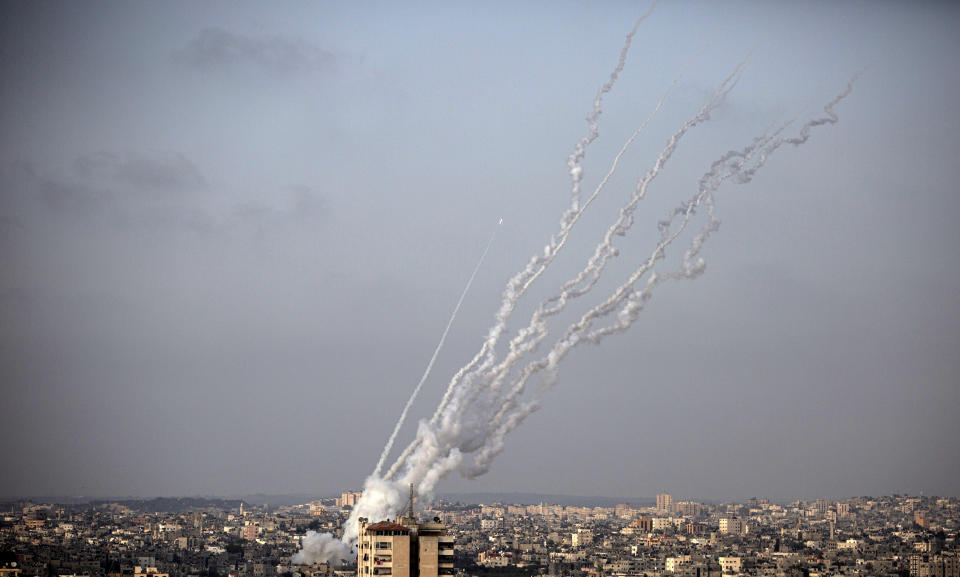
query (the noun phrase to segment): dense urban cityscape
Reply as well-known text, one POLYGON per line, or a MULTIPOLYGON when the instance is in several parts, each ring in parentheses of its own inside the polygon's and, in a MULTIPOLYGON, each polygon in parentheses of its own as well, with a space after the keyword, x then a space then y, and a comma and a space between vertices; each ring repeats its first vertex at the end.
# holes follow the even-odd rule
MULTIPOLYGON (((439 534, 439 560, 431 574, 472 576, 677 577, 736 575, 767 577, 857 575, 928 577, 960 575, 957 544, 960 527, 960 499, 901 495, 776 503, 760 498, 741 503, 706 503, 660 494, 654 502, 590 507, 540 503, 533 504, 501 503, 469 504, 442 499, 432 504, 416 505, 412 515, 370 524, 370 533, 403 536, 420 526, 421 541, 439 534)), ((0 505, 0 577, 352 577, 359 574, 413 576, 429 574, 391 562, 389 544, 360 541, 362 546, 376 547, 376 558, 363 554, 360 572, 355 559, 299 566, 291 562, 307 530, 338 532, 361 494, 347 491, 339 497, 283 506, 210 498, 159 499, 136 501, 93 501, 81 504, 11 502, 0 505)), ((394 561, 402 554, 394 545, 394 561)))

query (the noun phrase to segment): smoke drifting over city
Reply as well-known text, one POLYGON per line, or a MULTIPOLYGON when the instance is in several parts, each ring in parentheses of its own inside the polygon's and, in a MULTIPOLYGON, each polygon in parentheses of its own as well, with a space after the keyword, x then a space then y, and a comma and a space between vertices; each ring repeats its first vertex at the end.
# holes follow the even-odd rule
POLYGON ((658 111, 680 77, 675 80, 645 123, 631 135, 588 197, 581 197, 584 180, 583 160, 600 134, 599 120, 604 96, 612 91, 625 66, 634 35, 654 10, 655 5, 639 19, 627 36, 616 66, 597 94, 588 118, 588 134, 575 144, 568 161, 571 186, 570 204, 561 217, 558 232, 551 237, 541 253, 532 256, 525 268, 509 279, 493 324, 475 357, 454 375, 432 417, 419 421, 416 436, 383 475, 380 471, 411 405, 426 379, 463 300, 496 235, 491 236, 424 373, 409 399, 372 475, 365 480, 362 496, 352 511, 339 544, 330 534, 309 533, 293 562, 333 561, 345 558, 358 535, 358 520, 362 517, 377 521, 397 516, 403 508, 405 490, 409 485, 423 498, 432 499, 439 482, 455 470, 468 479, 485 474, 505 447, 506 437, 541 405, 542 396, 557 383, 560 362, 573 348, 584 343, 599 345, 605 338, 629 329, 659 286, 667 281, 692 280, 703 274, 707 264, 701 253, 706 242, 719 227, 713 195, 726 180, 747 184, 782 145, 800 146, 808 141, 814 128, 838 123, 835 107, 849 95, 861 73, 857 71, 838 95, 824 106, 822 115, 803 122, 794 136, 785 136, 797 119, 786 120, 742 146, 721 154, 700 178, 697 192, 679 202, 669 215, 658 223, 659 239, 647 253, 637 256, 628 236, 638 207, 689 131, 708 121, 735 88, 749 66, 750 56, 738 63, 697 112, 674 133, 642 177, 582 269, 537 306, 527 324, 516 330, 502 354, 497 354, 519 301, 548 268, 566 244, 572 229, 618 168, 622 156, 658 111), (575 322, 552 333, 547 321, 577 304, 596 287, 610 260, 622 257, 621 251, 640 264, 599 304, 582 310, 575 322), (688 239, 677 264, 667 258, 689 225, 697 229, 688 239))

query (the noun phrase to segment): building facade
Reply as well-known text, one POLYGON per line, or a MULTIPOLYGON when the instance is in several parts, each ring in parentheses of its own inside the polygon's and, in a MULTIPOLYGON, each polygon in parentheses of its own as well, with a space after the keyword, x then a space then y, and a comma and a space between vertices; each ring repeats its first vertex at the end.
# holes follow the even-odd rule
POLYGON ((663 493, 665 494, 657 494, 657 510, 662 513, 672 513, 674 509, 674 503, 673 496, 670 494, 663 493))
POLYGON ((432 522, 420 523, 413 517, 400 517, 395 521, 387 521, 371 524, 364 518, 360 518, 357 567, 358 577, 388 576, 393 577, 437 577, 454 575, 454 538, 446 533, 446 527, 436 519, 432 522))

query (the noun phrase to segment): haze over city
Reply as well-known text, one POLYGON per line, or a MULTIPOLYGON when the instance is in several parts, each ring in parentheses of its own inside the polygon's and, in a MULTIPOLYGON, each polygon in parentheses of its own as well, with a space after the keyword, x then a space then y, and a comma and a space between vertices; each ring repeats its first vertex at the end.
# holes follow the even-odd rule
MULTIPOLYGON (((0 373, 4 410, 0 430, 6 465, 0 495, 132 496, 265 493, 330 494, 362 486, 422 372, 481 254, 490 246, 398 440, 398 452, 435 409, 450 378, 475 355, 492 323, 506 281, 543 250, 570 202, 570 156, 589 130, 587 118, 646 2, 482 4, 331 3, 277 7, 247 3, 7 3, 2 4, 0 111, 0 373)), ((960 363, 959 182, 960 70, 956 65, 960 8, 948 3, 871 3, 663 2, 639 25, 622 70, 602 102, 597 134, 582 160, 584 194, 595 188, 625 140, 663 103, 576 227, 559 256, 523 297, 506 331, 513 338, 542 299, 579 270, 666 143, 743 63, 742 77, 708 118, 690 130, 637 208, 636 221, 585 308, 597 304, 644 260, 658 240, 657 223, 692 195, 714 159, 781 125, 791 138, 863 72, 835 110, 839 121, 816 127, 802 146, 783 146, 748 183, 726 182, 713 193, 720 226, 703 246, 704 274, 660 286, 628 332, 570 351, 541 404, 509 437, 488 473, 471 480, 454 473, 438 482, 440 492, 518 491, 648 498, 662 492, 698 499, 829 498, 894 493, 960 495, 960 363)), ((690 234, 663 266, 677 265, 690 234)), ((580 314, 557 317, 559 333, 580 314)))

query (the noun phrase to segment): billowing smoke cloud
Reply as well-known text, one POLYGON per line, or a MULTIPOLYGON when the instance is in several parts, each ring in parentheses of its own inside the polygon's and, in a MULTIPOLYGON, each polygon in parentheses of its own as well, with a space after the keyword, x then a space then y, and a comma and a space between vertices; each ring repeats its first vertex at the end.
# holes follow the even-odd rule
MULTIPOLYGON (((367 517, 375 521, 394 516, 403 509, 407 484, 412 484, 420 496, 431 498, 438 482, 456 469, 467 478, 486 473, 495 457, 503 450, 506 436, 540 407, 542 396, 555 384, 559 363, 572 349, 583 343, 600 344, 605 338, 630 329, 658 287, 667 281, 696 279, 707 266, 700 252, 719 225, 712 194, 726 181, 748 183, 777 149, 788 143, 798 147, 808 140, 813 128, 838 122, 834 107, 850 94, 858 72, 843 91, 824 107, 825 116, 804 122, 795 138, 781 136, 795 120, 772 127, 746 145, 720 155, 701 177, 695 194, 678 204, 658 225, 659 239, 641 262, 602 302, 582 312, 578 320, 564 329, 550 344, 549 320, 595 288, 609 261, 619 255, 615 240, 628 234, 634 223, 634 212, 689 131, 707 121, 737 85, 751 56, 741 61, 716 89, 707 102, 670 137, 580 271, 536 307, 530 319, 507 344, 504 356, 498 360, 496 348, 519 299, 562 250, 571 229, 616 169, 622 154, 638 135, 640 128, 627 140, 592 195, 581 207, 579 193, 583 175, 580 163, 590 143, 597 138, 600 101, 621 72, 636 26, 627 39, 617 67, 594 101, 593 113, 588 117, 589 135, 577 143, 570 162, 573 191, 571 204, 560 220, 560 231, 551 238, 541 254, 534 255, 523 270, 508 281, 494 323, 476 356, 455 374, 432 418, 420 421, 416 436, 382 477, 378 470, 365 481, 363 494, 344 528, 343 543, 352 543, 357 537, 358 517, 367 517), (659 270, 669 250, 686 232, 690 239, 673 270, 659 270), (697 231, 687 231, 699 213, 705 213, 697 231), (531 390, 529 385, 536 376, 540 385, 531 390)), ((670 89, 651 115, 656 114, 670 89)))
POLYGON ((313 531, 308 531, 302 542, 300 551, 292 558, 292 562, 298 564, 311 564, 321 562, 333 562, 350 559, 353 555, 351 546, 347 543, 336 538, 331 533, 320 533, 313 531))

